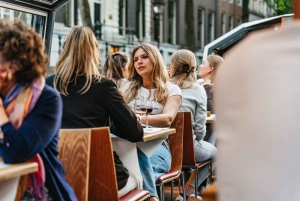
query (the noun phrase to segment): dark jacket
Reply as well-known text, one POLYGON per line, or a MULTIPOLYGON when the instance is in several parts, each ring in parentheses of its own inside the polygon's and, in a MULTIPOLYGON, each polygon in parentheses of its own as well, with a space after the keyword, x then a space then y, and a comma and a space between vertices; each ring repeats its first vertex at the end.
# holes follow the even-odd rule
POLYGON ((38 153, 40 154, 44 164, 46 176, 46 182, 45 184, 49 192, 50 197, 54 200, 67 201, 76 201, 77 199, 73 190, 66 180, 62 164, 57 158, 58 152, 57 148, 58 140, 58 133, 61 125, 62 109, 62 104, 61 99, 58 93, 50 87, 46 85, 41 95, 32 111, 28 114, 20 128, 16 130, 10 122, 1 126, 1 128, 4 133, 4 142, 0 144, 0 155, 3 159, 5 163, 18 163, 27 161, 38 153))
MULTIPOLYGON (((143 137, 143 129, 141 125, 137 120, 136 116, 127 105, 120 94, 115 83, 107 78, 102 78, 100 82, 94 82, 86 93, 82 94, 79 92, 87 79, 83 76, 77 78, 76 82, 69 84, 68 89, 68 96, 61 95, 63 102, 63 109, 62 128, 88 128, 109 126, 109 120, 113 121, 113 126, 110 131, 117 136, 128 140, 132 142, 139 142, 143 137)), ((115 165, 117 174, 118 186, 119 191, 125 186, 129 175, 118 157, 114 153, 115 165)), ((53 86, 54 76, 51 76, 46 79, 46 84, 53 86)))

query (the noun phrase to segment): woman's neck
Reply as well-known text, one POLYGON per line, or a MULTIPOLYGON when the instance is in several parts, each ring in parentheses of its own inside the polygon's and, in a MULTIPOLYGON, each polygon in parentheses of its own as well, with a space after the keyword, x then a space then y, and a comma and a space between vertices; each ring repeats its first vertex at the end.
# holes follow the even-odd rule
POLYGON ((142 86, 148 89, 154 89, 155 87, 155 83, 151 80, 153 79, 144 79, 143 77, 143 81, 142 86))
POLYGON ((201 79, 205 80, 204 81, 208 80, 212 80, 212 78, 211 74, 209 74, 201 79))

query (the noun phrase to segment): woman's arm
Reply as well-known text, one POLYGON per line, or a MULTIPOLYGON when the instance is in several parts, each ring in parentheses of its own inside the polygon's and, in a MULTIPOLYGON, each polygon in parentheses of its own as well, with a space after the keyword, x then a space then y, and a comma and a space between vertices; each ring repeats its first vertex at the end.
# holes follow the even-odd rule
MULTIPOLYGON (((148 115, 148 124, 152 126, 161 127, 166 127, 170 126, 175 118, 178 111, 178 109, 180 106, 181 100, 181 96, 179 95, 175 95, 167 98, 166 103, 163 110, 162 114, 150 115, 148 115)), ((141 123, 146 124, 146 117, 144 117, 141 119, 141 123)))
POLYGON ((4 139, 3 143, 0 143, 0 155, 3 159, 5 163, 15 163, 24 162, 30 159, 37 154, 43 151, 58 132, 60 127, 62 112, 62 106, 61 99, 58 93, 48 89, 47 93, 42 93, 34 109, 26 116, 24 121, 19 129, 15 129, 10 122, 4 123, 1 127, 4 134, 4 139))
POLYGON ((107 91, 107 95, 103 93, 103 96, 106 95, 106 106, 110 117, 114 124, 114 129, 113 134, 133 142, 137 142, 142 140, 143 136, 143 129, 141 125, 137 120, 137 118, 135 114, 129 107, 125 102, 119 92, 116 85, 111 80, 109 83, 108 81, 107 91))

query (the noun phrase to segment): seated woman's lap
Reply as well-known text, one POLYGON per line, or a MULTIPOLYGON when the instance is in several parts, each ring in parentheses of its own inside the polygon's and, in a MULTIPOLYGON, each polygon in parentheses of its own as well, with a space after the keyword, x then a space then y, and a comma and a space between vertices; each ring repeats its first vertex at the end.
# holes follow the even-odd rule
POLYGON ((194 140, 194 144, 195 156, 197 162, 205 161, 206 160, 210 159, 214 157, 217 151, 217 148, 213 145, 205 141, 201 140, 200 141, 194 140))

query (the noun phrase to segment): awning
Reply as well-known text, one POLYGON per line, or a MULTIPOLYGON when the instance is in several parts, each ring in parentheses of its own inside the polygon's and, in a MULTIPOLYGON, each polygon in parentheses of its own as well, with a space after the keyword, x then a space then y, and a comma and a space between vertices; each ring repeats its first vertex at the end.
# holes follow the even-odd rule
POLYGON ((235 28, 230 31, 212 42, 208 44, 204 47, 203 57, 205 58, 209 54, 213 53, 217 54, 221 56, 225 53, 235 45, 242 39, 251 32, 253 31, 262 29, 276 26, 276 25, 280 26, 284 21, 285 18, 289 18, 292 19, 293 14, 287 14, 285 15, 277 16, 249 22, 245 23, 242 24, 235 28))
POLYGON ((64 4, 70 0, 2 0, 0 1, 5 2, 29 8, 35 9, 41 11, 54 11, 56 10, 64 4))

